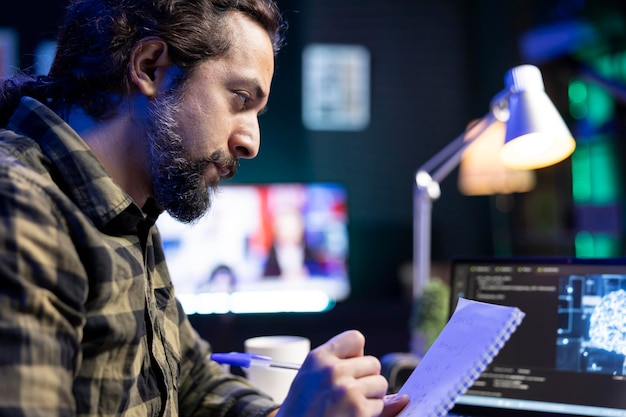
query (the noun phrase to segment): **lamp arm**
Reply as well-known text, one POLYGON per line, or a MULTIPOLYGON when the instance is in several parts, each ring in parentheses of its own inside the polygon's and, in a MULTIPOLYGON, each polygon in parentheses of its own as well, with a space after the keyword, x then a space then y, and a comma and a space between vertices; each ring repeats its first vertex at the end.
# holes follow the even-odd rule
POLYGON ((499 118, 494 113, 495 108, 469 127, 441 150, 422 165, 417 172, 424 172, 429 174, 433 180, 439 183, 445 179, 449 174, 460 162, 463 153, 467 146, 473 142, 478 137, 499 118))
POLYGON ((431 175, 434 181, 439 183, 449 175, 452 170, 458 166, 460 162, 465 149, 489 127, 496 121, 496 119, 491 112, 490 112, 474 124, 467 130, 460 135, 451 143, 457 146, 457 149, 450 153, 450 155, 431 175))
POLYGON ((459 164, 464 150, 498 119, 491 110, 477 122, 457 137, 420 167, 417 172, 415 178, 413 198, 413 282, 413 297, 418 298, 422 293, 426 284, 430 278, 432 204, 440 195, 439 183, 459 164))
POLYGON ((467 135, 467 131, 465 131, 457 136, 453 141, 449 143, 442 149, 433 156, 421 166, 418 170, 418 172, 421 171, 431 174, 440 166, 450 159, 455 153, 464 148, 464 143, 467 135))

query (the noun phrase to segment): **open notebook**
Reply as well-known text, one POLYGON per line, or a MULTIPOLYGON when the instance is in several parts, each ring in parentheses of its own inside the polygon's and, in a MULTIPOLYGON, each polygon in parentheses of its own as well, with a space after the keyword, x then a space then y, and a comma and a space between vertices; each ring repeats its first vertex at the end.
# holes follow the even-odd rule
POLYGON ((460 395, 467 390, 499 351, 519 325, 525 314, 517 308, 459 298, 454 312, 443 329, 399 391, 398 395, 408 394, 411 399, 408 405, 397 417, 438 417, 445 416, 460 395))
POLYGON ((452 413, 471 416, 543 417, 548 416, 626 416, 626 259, 521 258, 517 259, 492 259, 454 260, 452 267, 452 312, 458 297, 485 302, 517 307, 525 313, 524 320, 476 382, 457 401, 452 413))

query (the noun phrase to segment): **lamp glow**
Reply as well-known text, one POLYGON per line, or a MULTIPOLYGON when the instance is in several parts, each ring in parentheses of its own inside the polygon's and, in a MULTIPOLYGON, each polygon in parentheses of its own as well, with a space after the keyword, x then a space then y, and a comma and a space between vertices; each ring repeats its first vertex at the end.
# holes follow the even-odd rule
POLYGON ((418 169, 415 180, 413 207, 414 212, 413 253, 413 297, 418 299, 430 277, 431 222, 432 202, 440 196, 439 184, 460 162, 465 149, 473 142, 487 132, 491 126, 503 122, 506 126, 506 132, 500 143, 500 158, 505 166, 512 169, 536 169, 558 163, 570 156, 575 148, 575 142, 568 128, 551 101, 545 92, 542 76, 538 68, 531 65, 521 65, 510 70, 505 77, 505 88, 492 99, 489 112, 430 159, 418 169))
POLYGON ((515 169, 536 169, 546 167, 562 161, 571 155, 575 148, 575 142, 568 128, 553 104, 545 92, 541 73, 537 67, 528 64, 512 69, 505 78, 506 87, 511 94, 508 98, 508 119, 506 123, 506 134, 500 156, 505 166, 515 169))
POLYGON ((528 192, 536 186, 536 176, 534 171, 530 170, 512 169, 504 165, 500 156, 500 152, 503 146, 506 126, 504 122, 498 121, 493 124, 465 150, 460 164, 458 176, 458 187, 462 194, 471 196, 482 195, 505 194, 528 192))

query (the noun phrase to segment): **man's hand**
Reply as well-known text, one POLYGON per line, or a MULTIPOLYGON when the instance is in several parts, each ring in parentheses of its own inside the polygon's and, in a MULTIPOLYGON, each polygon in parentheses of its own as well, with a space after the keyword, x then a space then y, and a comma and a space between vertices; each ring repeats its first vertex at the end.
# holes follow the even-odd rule
POLYGON ((365 337, 359 331, 345 331, 310 352, 297 375, 283 404, 276 415, 282 417, 393 417, 409 402, 407 397, 385 396, 388 384, 385 378, 380 374, 381 368, 380 362, 374 356, 364 356, 365 337))
POLYGON ((409 401, 409 397, 407 395, 397 396, 396 394, 392 394, 387 396, 383 399, 384 403, 384 407, 381 417, 394 417, 399 413, 405 408, 409 401))

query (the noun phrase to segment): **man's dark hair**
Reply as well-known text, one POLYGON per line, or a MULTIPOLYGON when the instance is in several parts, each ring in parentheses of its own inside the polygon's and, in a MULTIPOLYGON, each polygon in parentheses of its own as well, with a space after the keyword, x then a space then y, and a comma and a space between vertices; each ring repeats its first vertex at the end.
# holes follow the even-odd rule
POLYGON ((167 43, 171 61, 182 69, 182 78, 187 79, 195 67, 207 59, 221 57, 227 53, 232 43, 232 35, 225 18, 232 10, 241 12, 261 25, 270 35, 275 55, 283 45, 285 24, 274 0, 71 0, 64 23, 60 28, 56 53, 48 76, 35 78, 22 74, 3 80, 0 84, 0 126, 5 125, 10 114, 25 94, 42 101, 81 105, 92 117, 103 117, 116 106, 109 98, 111 93, 126 94, 131 88, 128 71, 129 60, 133 49, 138 41, 149 36, 159 37, 167 43))

